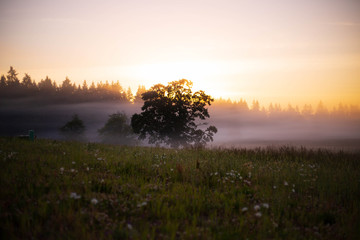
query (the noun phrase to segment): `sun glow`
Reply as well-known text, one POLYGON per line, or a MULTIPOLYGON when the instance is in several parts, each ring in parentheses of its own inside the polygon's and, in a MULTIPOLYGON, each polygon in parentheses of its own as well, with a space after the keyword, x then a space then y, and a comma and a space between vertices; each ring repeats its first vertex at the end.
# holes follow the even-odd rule
POLYGON ((167 82, 184 78, 200 84, 205 85, 209 76, 215 76, 220 74, 224 71, 219 64, 212 62, 175 62, 173 63, 166 63, 146 64, 134 66, 129 68, 129 73, 131 76, 143 81, 146 87, 149 87, 155 83, 159 83, 166 84, 167 82))

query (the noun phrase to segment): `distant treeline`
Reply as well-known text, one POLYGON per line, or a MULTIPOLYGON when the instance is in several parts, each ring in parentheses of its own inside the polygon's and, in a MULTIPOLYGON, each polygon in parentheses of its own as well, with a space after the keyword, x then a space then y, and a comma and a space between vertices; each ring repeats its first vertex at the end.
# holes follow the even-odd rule
MULTIPOLYGON (((18 72, 11 66, 6 75, 2 75, 0 81, 0 99, 18 99, 25 98, 31 101, 51 103, 73 103, 96 102, 111 102, 109 101, 124 103, 142 103, 141 95, 148 90, 143 86, 139 86, 134 96, 130 88, 125 89, 120 85, 119 81, 109 83, 108 81, 88 84, 85 79, 82 85, 73 83, 68 77, 59 85, 54 81, 51 80, 48 76, 37 83, 33 80, 29 74, 25 74, 21 81, 18 77, 18 72)), ((261 106, 259 102, 255 100, 249 105, 246 100, 233 101, 220 98, 215 100, 212 105, 219 109, 232 109, 233 111, 248 112, 270 116, 278 116, 284 114, 289 115, 316 116, 332 116, 336 115, 347 116, 360 116, 360 108, 356 105, 346 105, 339 102, 338 106, 329 110, 321 101, 314 107, 310 104, 306 104, 302 106, 293 106, 290 104, 285 107, 275 103, 268 106, 261 106)))
POLYGON ((30 98, 33 100, 46 100, 47 103, 68 103, 91 102, 117 101, 123 103, 142 102, 141 94, 145 92, 146 90, 144 86, 139 86, 135 97, 129 87, 126 91, 120 84, 119 81, 109 83, 107 80, 105 83, 101 82, 95 84, 93 81, 89 86, 85 79, 82 85, 77 85, 71 82, 71 80, 67 77, 59 86, 55 81, 51 80, 48 76, 37 83, 33 80, 29 74, 25 74, 21 81, 18 77, 18 74, 14 68, 10 66, 10 70, 8 71, 6 76, 2 75, 0 79, 0 99, 9 99, 30 98))
POLYGON ((259 101, 254 100, 250 106, 245 99, 241 99, 238 101, 231 101, 230 99, 226 100, 221 98, 220 99, 216 99, 213 105, 221 109, 231 109, 235 111, 246 112, 250 112, 255 113, 259 115, 274 116, 287 115, 287 116, 291 115, 296 116, 296 115, 309 116, 341 116, 353 116, 360 117, 360 108, 356 105, 349 105, 340 103, 336 106, 330 109, 321 101, 314 107, 310 104, 306 104, 300 107, 289 104, 285 107, 284 107, 277 103, 271 103, 266 107, 260 105, 259 101))

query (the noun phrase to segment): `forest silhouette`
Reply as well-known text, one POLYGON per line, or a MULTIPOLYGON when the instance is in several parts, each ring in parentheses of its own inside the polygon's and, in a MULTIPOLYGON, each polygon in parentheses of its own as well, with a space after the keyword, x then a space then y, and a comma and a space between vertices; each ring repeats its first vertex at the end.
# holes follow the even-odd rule
MULTIPOLYGON (((131 91, 130 87, 126 89, 118 81, 109 83, 108 81, 88 84, 85 79, 82 84, 76 84, 67 77, 59 85, 48 76, 38 82, 31 78, 26 72, 20 81, 17 71, 11 66, 6 75, 2 74, 0 78, 0 100, 7 100, 26 99, 27 103, 57 104, 103 102, 134 103, 143 103, 142 96, 147 90, 145 86, 139 85, 135 96, 131 91)), ((315 108, 310 104, 306 104, 302 106, 294 106, 290 104, 284 107, 276 103, 272 103, 267 106, 261 106, 258 100, 254 100, 250 106, 246 100, 242 99, 235 101, 228 99, 218 98, 213 104, 213 108, 233 109, 234 111, 249 112, 271 116, 288 115, 293 116, 300 115, 304 117, 346 116, 348 117, 360 115, 360 108, 356 105, 350 105, 339 103, 338 106, 328 109, 321 100, 315 108)))
POLYGON ((0 79, 0 99, 15 99, 28 98, 28 100, 37 101, 41 101, 46 99, 46 103, 69 103, 94 102, 115 101, 125 103, 129 103, 141 101, 141 94, 145 92, 146 90, 144 86, 139 86, 136 95, 134 96, 130 88, 124 89, 118 81, 109 83, 108 81, 103 82, 101 81, 96 84, 93 81, 89 86, 86 80, 84 80, 82 85, 73 83, 67 76, 60 85, 59 85, 48 77, 48 76, 37 83, 33 80, 29 74, 25 74, 21 81, 18 77, 18 74, 14 68, 10 66, 10 70, 8 71, 6 76, 2 75, 0 79))

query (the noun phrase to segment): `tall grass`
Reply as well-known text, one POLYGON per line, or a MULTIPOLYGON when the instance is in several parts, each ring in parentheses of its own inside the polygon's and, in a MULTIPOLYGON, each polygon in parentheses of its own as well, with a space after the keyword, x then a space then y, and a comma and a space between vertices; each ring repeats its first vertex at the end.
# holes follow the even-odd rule
POLYGON ((270 148, 254 149, 184 149, 180 150, 159 148, 114 146, 91 143, 65 142, 46 140, 29 141, 0 138, 0 227, 2 239, 193 239, 360 239, 360 154, 285 147, 274 149, 270 148))

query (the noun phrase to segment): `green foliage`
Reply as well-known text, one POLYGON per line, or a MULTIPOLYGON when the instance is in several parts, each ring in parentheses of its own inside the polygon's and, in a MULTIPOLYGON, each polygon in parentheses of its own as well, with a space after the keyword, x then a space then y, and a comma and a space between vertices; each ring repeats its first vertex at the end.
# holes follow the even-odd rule
POLYGON ((174 147, 194 145, 204 145, 208 142, 213 140, 213 136, 217 131, 216 127, 211 126, 204 130, 199 128, 200 124, 199 122, 210 117, 206 105, 210 105, 213 100, 210 96, 205 94, 204 91, 191 92, 192 82, 182 78, 182 80, 170 82, 167 86, 160 84, 155 85, 148 91, 142 94, 142 98, 144 101, 141 114, 134 114, 131 120, 132 127, 135 133, 139 134, 139 139, 149 138, 149 143, 164 143, 174 147))
POLYGON ((124 112, 120 113, 118 113, 120 112, 109 115, 109 118, 104 127, 98 130, 99 133, 102 138, 103 142, 108 143, 113 143, 120 144, 131 145, 135 143, 135 141, 131 126, 130 126, 128 118, 124 112))
POLYGON ((331 152, 289 148, 248 150, 244 149, 185 149, 179 150, 171 149, 106 145, 93 143, 89 144, 43 140, 32 142, 0 138, 0 233, 2 239, 359 239, 360 205, 360 176, 359 153, 331 152))
POLYGON ((85 127, 83 121, 80 119, 79 118, 77 114, 75 114, 70 121, 60 128, 60 132, 67 138, 68 138, 76 140, 81 140, 85 131, 85 127))

